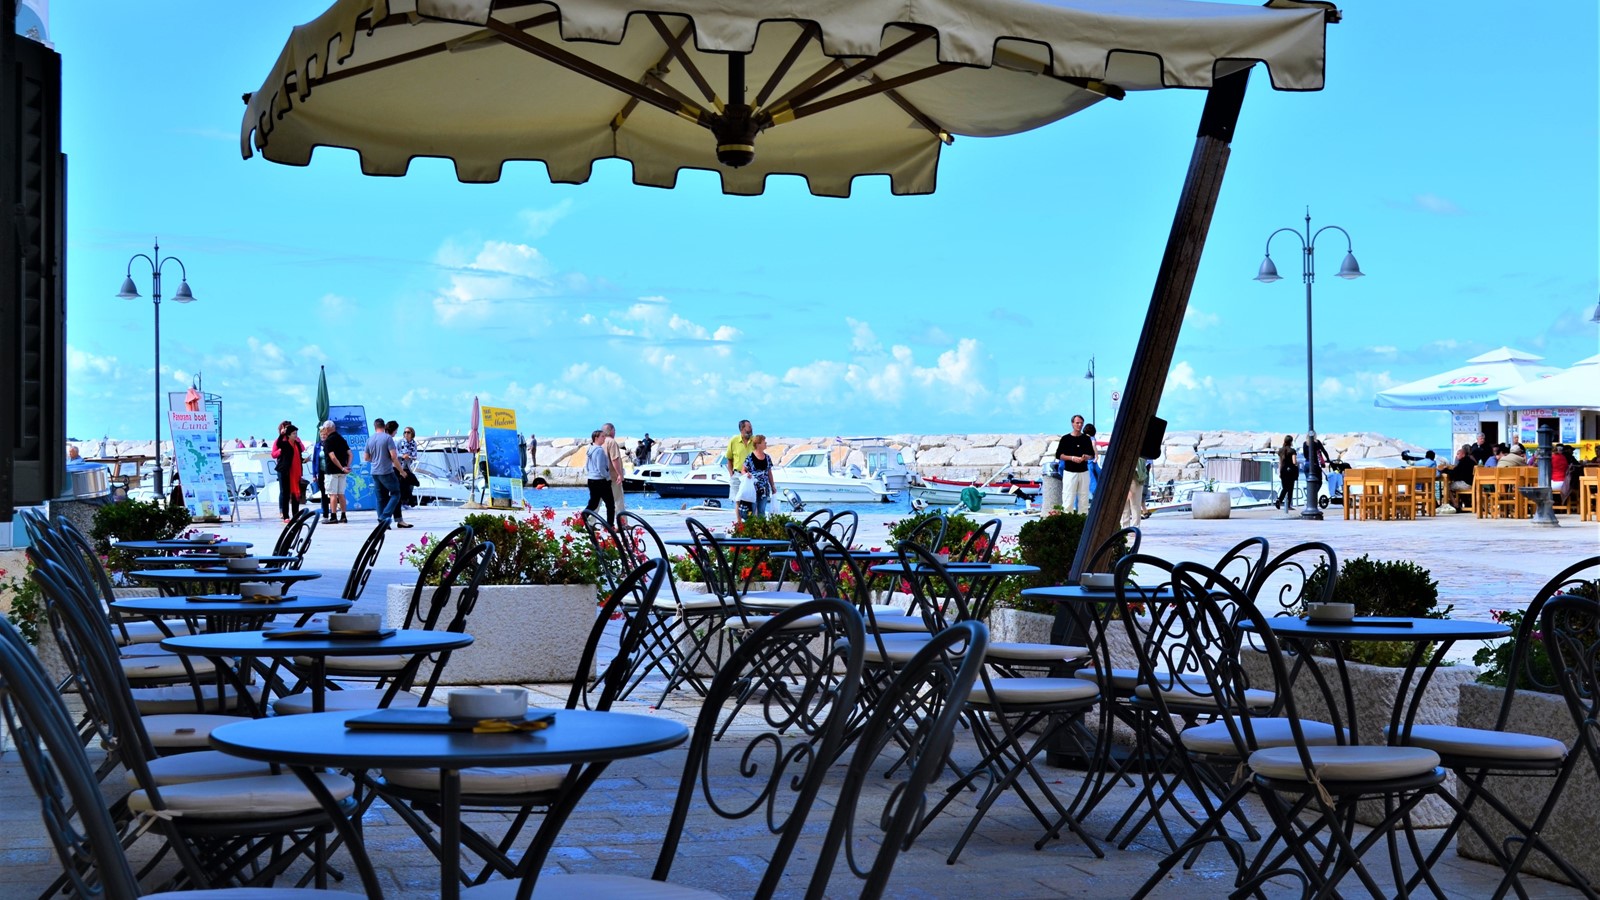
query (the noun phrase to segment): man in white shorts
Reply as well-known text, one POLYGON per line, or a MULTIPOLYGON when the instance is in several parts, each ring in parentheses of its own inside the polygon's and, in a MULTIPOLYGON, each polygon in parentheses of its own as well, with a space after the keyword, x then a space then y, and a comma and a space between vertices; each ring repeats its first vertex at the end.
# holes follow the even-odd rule
POLYGON ((320 436, 324 458, 322 462, 324 496, 328 498, 328 515, 325 524, 347 523, 346 483, 352 460, 349 444, 338 432, 332 420, 321 423, 320 436))

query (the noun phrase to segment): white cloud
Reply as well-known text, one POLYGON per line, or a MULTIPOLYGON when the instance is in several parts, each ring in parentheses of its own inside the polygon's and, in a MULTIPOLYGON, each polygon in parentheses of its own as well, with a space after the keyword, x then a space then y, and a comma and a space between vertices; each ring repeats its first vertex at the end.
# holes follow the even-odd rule
POLYGON ((1220 324, 1221 320, 1219 315, 1205 312, 1194 306, 1188 306, 1185 311, 1184 318, 1184 325, 1199 330, 1203 330, 1220 324))
POLYGON ((114 356, 101 356, 78 349, 68 344, 67 349, 67 370, 69 375, 110 376, 119 372, 119 359, 114 356))
POLYGON ((530 245, 501 241, 486 241, 469 261, 462 261, 463 251, 448 243, 436 254, 439 264, 456 269, 449 277, 449 284, 432 301, 440 323, 449 324, 465 317, 479 322, 488 316, 496 303, 545 297, 557 292, 558 286, 554 279, 554 268, 538 249, 530 245))
POLYGON ((1214 387, 1214 379, 1210 376, 1196 379, 1196 372, 1193 366, 1187 361, 1180 361, 1170 370, 1165 387, 1169 390, 1175 387, 1191 391, 1203 389, 1209 391, 1214 387))
POLYGON ((1432 194, 1426 193, 1415 195, 1412 199, 1417 208, 1426 212, 1444 215, 1459 215, 1464 212, 1459 206, 1449 199, 1432 194))
POLYGON ((546 209, 535 209, 523 210, 518 214, 527 232, 528 237, 534 239, 546 236, 556 224, 571 211, 573 204, 570 199, 564 199, 554 206, 546 209))

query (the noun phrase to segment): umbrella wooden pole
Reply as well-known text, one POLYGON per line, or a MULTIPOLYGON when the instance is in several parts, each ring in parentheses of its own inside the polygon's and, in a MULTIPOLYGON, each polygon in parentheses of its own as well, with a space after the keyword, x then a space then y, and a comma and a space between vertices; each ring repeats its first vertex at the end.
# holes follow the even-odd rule
POLYGON ((1118 529, 1134 470, 1151 418, 1157 411, 1220 190, 1248 78, 1249 69, 1217 79, 1208 92, 1190 164, 1156 280, 1145 323, 1134 356, 1098 486, 1072 568, 1071 577, 1075 582, 1092 552, 1118 529))

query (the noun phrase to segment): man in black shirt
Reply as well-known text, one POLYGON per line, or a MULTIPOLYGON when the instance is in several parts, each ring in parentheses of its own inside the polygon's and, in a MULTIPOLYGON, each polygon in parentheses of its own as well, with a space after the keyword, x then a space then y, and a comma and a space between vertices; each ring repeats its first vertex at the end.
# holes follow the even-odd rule
POLYGON ((1056 459, 1062 462, 1064 468, 1062 505, 1065 510, 1087 513, 1089 504, 1089 464, 1096 457, 1092 438, 1083 432, 1084 420, 1080 414, 1072 418, 1072 432, 1061 437, 1056 452, 1056 459))
POLYGON ((1496 455, 1494 446, 1488 443, 1486 434, 1480 432, 1475 443, 1470 448, 1471 455, 1478 466, 1486 465, 1488 460, 1496 455))
POLYGON ((348 443, 338 432, 332 421, 325 421, 321 429, 321 444, 323 452, 322 468, 324 483, 324 496, 328 503, 328 513, 325 524, 347 523, 346 480, 352 462, 351 453, 348 443))

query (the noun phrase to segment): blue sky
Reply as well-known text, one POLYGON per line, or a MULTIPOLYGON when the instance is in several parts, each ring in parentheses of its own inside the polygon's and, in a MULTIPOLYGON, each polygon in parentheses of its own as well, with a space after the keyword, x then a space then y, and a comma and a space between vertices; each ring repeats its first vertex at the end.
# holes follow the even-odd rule
MULTIPOLYGON (((332 399, 433 432, 465 429, 472 398, 517 409, 522 431, 573 436, 609 419, 625 434, 723 434, 742 416, 772 434, 1054 432, 1092 405, 1086 363, 1097 357, 1100 421, 1110 423, 1110 394, 1126 375, 1193 142, 1204 94, 1187 90, 1134 94, 1020 137, 958 140, 944 151, 936 194, 893 198, 884 179, 859 179, 850 200, 812 198, 797 179, 775 179, 761 198, 722 197, 709 174, 685 173, 675 191, 635 187, 623 162, 600 163, 586 186, 549 185, 539 164, 512 164, 496 185, 460 185, 447 162, 418 161, 404 179, 362 177, 352 153, 321 150, 306 169, 239 157, 240 94, 257 89, 292 27, 319 14, 324 2, 171 3, 57 3, 50 11, 50 34, 64 61, 65 145, 69 158, 69 435, 147 437, 152 427, 151 304, 114 299, 130 255, 149 251, 153 235, 186 265, 197 304, 168 303, 177 281, 169 267, 162 311, 163 388, 180 391, 197 370, 224 401, 228 435, 267 434, 282 417, 309 423, 318 364, 327 365, 332 399)), ((1600 145, 1595 4, 1351 3, 1329 35, 1327 89, 1314 93, 1274 93, 1259 70, 1253 78, 1162 408, 1174 428, 1304 430, 1306 324, 1293 237, 1272 244, 1283 282, 1253 282, 1268 233, 1303 221, 1346 227, 1367 278, 1334 279, 1346 246, 1332 231, 1318 243, 1315 330, 1319 431, 1377 431, 1437 447, 1449 442, 1447 415, 1374 409, 1375 391, 1455 367, 1472 355, 1509 343, 1564 366, 1600 350, 1596 325, 1600 145)), ((150 278, 141 261, 133 276, 147 298, 150 278)))

